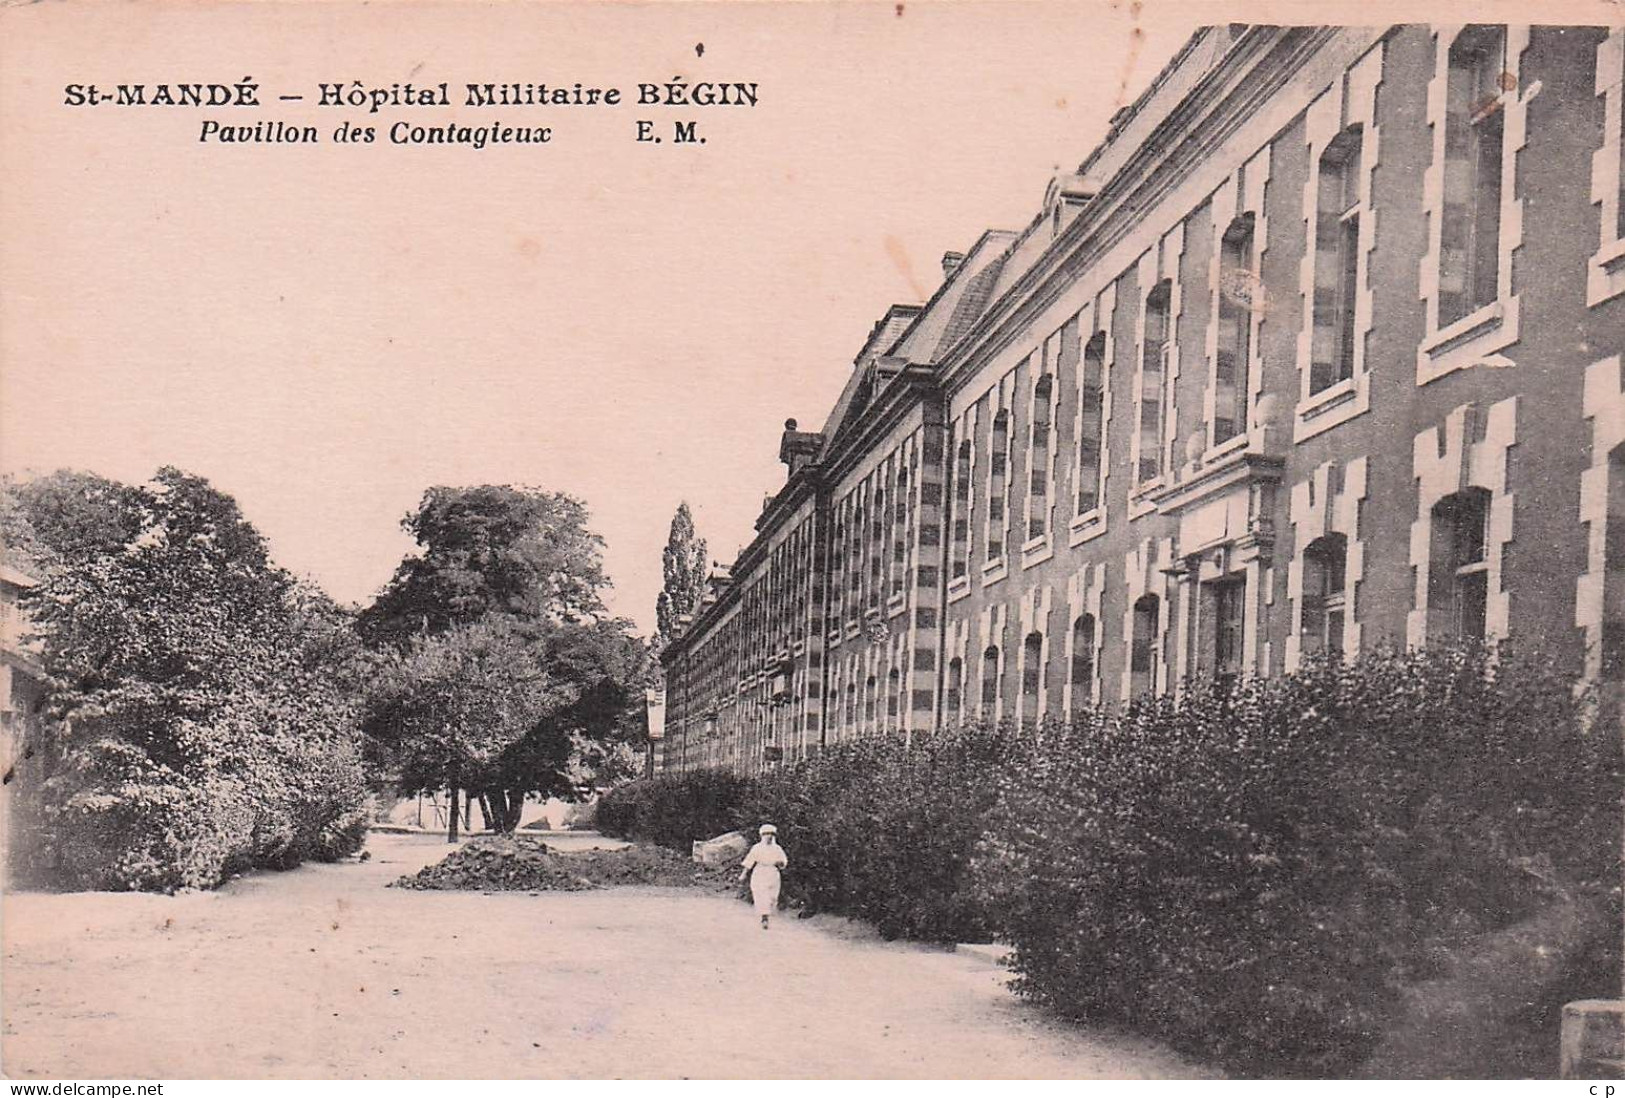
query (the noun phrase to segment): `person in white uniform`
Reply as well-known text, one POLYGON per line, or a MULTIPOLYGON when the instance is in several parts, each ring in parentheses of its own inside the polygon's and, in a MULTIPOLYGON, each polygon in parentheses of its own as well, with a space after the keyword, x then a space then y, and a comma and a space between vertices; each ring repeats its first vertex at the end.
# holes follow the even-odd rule
POLYGON ((759 830, 760 839, 747 854, 741 866, 740 880, 744 881, 749 874, 751 892, 756 912, 760 916, 762 930, 768 929, 770 917, 777 908, 781 884, 781 870, 788 865, 787 854, 777 842, 777 828, 771 824, 762 824, 759 830))

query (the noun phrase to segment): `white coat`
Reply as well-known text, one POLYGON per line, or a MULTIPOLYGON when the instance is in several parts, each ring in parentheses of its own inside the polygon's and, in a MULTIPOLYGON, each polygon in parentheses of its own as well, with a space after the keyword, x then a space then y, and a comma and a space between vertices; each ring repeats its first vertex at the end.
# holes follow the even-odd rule
POLYGON ((777 909, 781 884, 780 870, 788 865, 788 858, 781 846, 763 840, 753 846, 742 863, 742 868, 750 870, 750 886, 756 913, 764 916, 773 914, 777 909))

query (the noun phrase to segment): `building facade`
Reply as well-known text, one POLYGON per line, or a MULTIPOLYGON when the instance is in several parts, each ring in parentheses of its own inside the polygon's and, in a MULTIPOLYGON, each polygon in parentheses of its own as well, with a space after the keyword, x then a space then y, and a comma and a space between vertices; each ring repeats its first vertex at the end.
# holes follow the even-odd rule
POLYGON ((1054 179, 1036 216, 1021 232, 986 232, 967 253, 944 256, 944 282, 924 305, 893 306, 873 328, 822 431, 787 426, 780 451, 790 476, 757 521, 757 535, 667 650, 666 769, 721 765, 748 772, 866 733, 914 734, 974 716, 1039 720, 1152 692, 1175 692, 1193 676, 1282 674, 1313 653, 1461 637, 1531 639, 1611 690, 1625 672, 1625 28, 1476 25, 1363 28, 1225 26, 1198 31, 1077 170, 1054 179))
POLYGON ((31 819, 17 798, 20 790, 34 796, 47 775, 45 768, 50 753, 44 750, 46 683, 36 646, 30 641, 28 619, 20 604, 24 592, 38 584, 32 576, 0 563, 0 884, 9 881, 20 838, 24 844, 31 819))

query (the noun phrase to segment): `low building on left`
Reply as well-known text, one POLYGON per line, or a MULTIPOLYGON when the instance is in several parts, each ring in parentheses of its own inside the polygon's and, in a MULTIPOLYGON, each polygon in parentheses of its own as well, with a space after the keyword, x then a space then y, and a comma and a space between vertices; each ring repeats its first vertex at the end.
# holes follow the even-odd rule
POLYGON ((47 778, 45 740, 47 719, 44 710, 47 693, 44 671, 36 646, 30 642, 27 616, 22 604, 24 592, 38 585, 35 578, 10 566, 0 565, 0 780, 0 822, 0 862, 7 884, 29 846, 28 837, 33 829, 28 812, 36 800, 31 796, 47 778))

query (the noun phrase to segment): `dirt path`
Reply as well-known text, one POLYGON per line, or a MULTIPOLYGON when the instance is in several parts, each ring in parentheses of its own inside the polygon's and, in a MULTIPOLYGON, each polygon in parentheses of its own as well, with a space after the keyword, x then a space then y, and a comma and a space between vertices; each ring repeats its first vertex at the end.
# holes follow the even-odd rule
POLYGON ((1175 1077, 1199 1070, 1152 1043, 1055 1024, 1009 995, 1001 971, 978 957, 874 940, 849 923, 780 919, 764 934, 744 904, 685 890, 640 889, 530 895, 417 892, 384 888, 385 882, 443 856, 445 843, 421 836, 374 836, 371 861, 244 877, 217 893, 178 896, 21 894, 4 898, 1 1068, 8 1077, 672 1078, 677 1077, 1175 1077))

